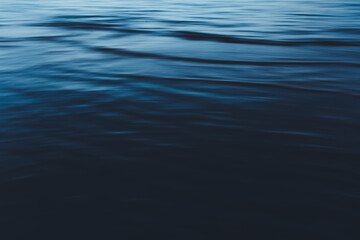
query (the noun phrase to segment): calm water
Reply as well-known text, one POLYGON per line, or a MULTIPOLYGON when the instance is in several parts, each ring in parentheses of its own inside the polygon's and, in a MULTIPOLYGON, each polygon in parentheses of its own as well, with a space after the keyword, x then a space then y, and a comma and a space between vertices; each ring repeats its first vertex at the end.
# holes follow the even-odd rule
POLYGON ((169 239, 173 240, 232 239, 335 239, 339 240, 360 239, 360 2, 356 0, 311 1, 307 0, 281 1, 250 0, 200 1, 181 0, 154 1, 78 0, 48 1, 0 0, 0 239, 169 239))

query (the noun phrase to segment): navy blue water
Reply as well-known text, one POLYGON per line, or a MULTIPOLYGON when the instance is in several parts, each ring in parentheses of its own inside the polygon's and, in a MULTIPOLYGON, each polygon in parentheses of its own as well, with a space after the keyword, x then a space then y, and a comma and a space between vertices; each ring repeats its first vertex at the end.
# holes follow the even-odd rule
POLYGON ((151 1, 81 0, 48 1, 0 0, 0 235, 1 239, 213 239, 360 239, 360 2, 356 0, 311 1, 307 0, 282 1, 248 0, 203 1, 177 0, 151 1))

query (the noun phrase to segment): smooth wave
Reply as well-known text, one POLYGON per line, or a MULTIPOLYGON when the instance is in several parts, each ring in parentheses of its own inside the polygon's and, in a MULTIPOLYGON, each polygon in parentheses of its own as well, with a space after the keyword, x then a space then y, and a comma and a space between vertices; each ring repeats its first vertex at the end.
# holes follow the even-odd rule
POLYGON ((218 41, 219 42, 229 43, 248 44, 261 45, 284 46, 331 46, 336 47, 336 46, 340 47, 347 46, 360 46, 360 41, 343 41, 320 39, 316 40, 296 41, 280 41, 260 39, 242 38, 234 37, 223 35, 195 32, 180 31, 174 33, 173 36, 184 38, 190 40, 218 41))
POLYGON ((247 61, 225 60, 205 59, 197 58, 183 57, 163 55, 143 52, 138 52, 121 49, 109 48, 95 47, 90 49, 105 53, 115 54, 118 55, 135 57, 160 59, 190 62, 202 63, 215 64, 240 65, 263 66, 288 66, 286 65, 293 66, 335 66, 356 67, 360 67, 360 63, 342 62, 318 62, 290 61, 282 62, 276 61, 272 62, 252 61, 247 61))

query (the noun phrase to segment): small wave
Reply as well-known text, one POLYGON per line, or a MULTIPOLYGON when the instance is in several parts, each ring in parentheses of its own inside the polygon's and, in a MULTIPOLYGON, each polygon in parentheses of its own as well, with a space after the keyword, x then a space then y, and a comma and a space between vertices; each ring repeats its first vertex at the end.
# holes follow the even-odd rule
POLYGON ((150 31, 138 29, 133 29, 121 28, 122 24, 109 24, 101 23, 81 22, 75 22, 69 21, 71 22, 53 22, 42 24, 38 24, 34 26, 56 27, 58 27, 71 30, 94 30, 111 31, 136 34, 134 33, 147 33, 150 31))
POLYGON ((234 37, 223 35, 206 33, 185 31, 178 31, 171 34, 170 35, 182 38, 189 40, 197 40, 212 41, 228 43, 248 44, 259 45, 287 46, 304 46, 308 45, 319 46, 360 46, 360 42, 350 41, 323 40, 321 39, 317 40, 295 41, 286 41, 270 40, 258 39, 242 38, 234 37))
POLYGON ((307 93, 324 94, 339 95, 360 99, 360 95, 356 93, 351 93, 341 89, 335 90, 324 89, 303 87, 295 86, 290 82, 286 83, 283 82, 279 83, 273 82, 269 83, 263 82, 247 82, 226 80, 222 79, 204 78, 183 78, 165 77, 146 75, 124 74, 97 73, 93 73, 87 72, 87 74, 97 76, 90 78, 76 78, 79 80, 89 82, 93 82, 102 85, 111 85, 116 86, 124 84, 118 79, 130 79, 142 81, 150 80, 163 81, 179 82, 180 83, 207 84, 223 86, 229 86, 250 88, 265 89, 275 89, 291 91, 307 93), (105 79, 101 77, 107 77, 112 79, 105 79))
POLYGON ((336 28, 338 29, 333 29, 330 31, 337 32, 351 33, 354 34, 360 34, 360 29, 358 28, 336 28))
POLYGON ((132 57, 149 58, 159 59, 180 61, 202 63, 213 64, 236 65, 264 66, 337 66, 356 67, 360 67, 360 63, 346 62, 316 62, 294 61, 278 62, 274 61, 270 62, 254 61, 248 61, 226 60, 205 59, 199 58, 182 57, 165 55, 150 53, 132 51, 121 49, 110 48, 98 47, 93 47, 90 49, 100 52, 132 57))

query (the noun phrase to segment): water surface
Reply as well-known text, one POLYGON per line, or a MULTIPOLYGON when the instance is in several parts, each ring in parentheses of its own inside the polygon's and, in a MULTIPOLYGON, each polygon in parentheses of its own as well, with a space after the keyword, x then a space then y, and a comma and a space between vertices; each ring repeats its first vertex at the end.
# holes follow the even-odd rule
POLYGON ((360 2, 356 0, 309 1, 305 0, 284 1, 246 0, 242 1, 138 0, 45 1, 1 0, 0 12, 0 227, 4 239, 251 239, 359 239, 360 197, 360 2))

